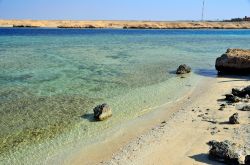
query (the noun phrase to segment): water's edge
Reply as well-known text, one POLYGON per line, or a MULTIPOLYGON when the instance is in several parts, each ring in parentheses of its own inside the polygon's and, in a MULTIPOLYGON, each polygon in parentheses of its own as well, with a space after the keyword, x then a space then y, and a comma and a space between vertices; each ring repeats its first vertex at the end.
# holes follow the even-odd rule
POLYGON ((211 86, 215 83, 215 78, 201 78, 194 87, 177 100, 170 102, 164 104, 153 108, 153 111, 149 112, 131 120, 125 122, 115 127, 108 131, 104 134, 99 137, 102 140, 93 141, 93 143, 86 146, 79 146, 72 148, 70 152, 66 152, 58 157, 56 156, 52 159, 45 163, 52 164, 66 164, 64 165, 73 164, 97 164, 103 161, 107 161, 108 160, 125 145, 135 138, 157 125, 158 125, 163 121, 168 122, 181 107, 189 102, 190 97, 194 98, 202 95, 200 88, 204 91, 209 90, 211 86))

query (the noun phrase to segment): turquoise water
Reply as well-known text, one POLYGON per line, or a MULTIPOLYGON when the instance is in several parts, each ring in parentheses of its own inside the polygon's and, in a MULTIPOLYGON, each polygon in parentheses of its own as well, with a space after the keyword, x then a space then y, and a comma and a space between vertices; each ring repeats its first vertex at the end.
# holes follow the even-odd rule
POLYGON ((106 130, 151 111, 156 107, 163 104, 176 101, 193 88, 203 76, 215 76, 214 63, 216 58, 225 52, 227 48, 250 48, 250 30, 122 30, 100 29, 87 30, 77 29, 24 29, 0 28, 0 35, 0 154, 0 160, 5 164, 20 164, 34 161, 39 164, 66 146, 71 146, 81 143, 86 144, 94 137, 101 134, 106 130), (92 121, 92 110, 95 105, 106 102, 113 108, 113 118, 100 123, 92 121), (182 62, 188 64, 192 67, 194 72, 183 79, 173 73, 182 62))

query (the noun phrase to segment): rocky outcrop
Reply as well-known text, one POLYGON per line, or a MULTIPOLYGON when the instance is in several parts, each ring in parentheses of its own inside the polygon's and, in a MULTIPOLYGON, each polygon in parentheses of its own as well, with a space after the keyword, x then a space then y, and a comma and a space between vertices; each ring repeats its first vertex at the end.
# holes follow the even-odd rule
POLYGON ((102 121, 112 116, 112 111, 110 107, 105 103, 97 106, 93 109, 94 113, 94 118, 97 120, 102 121))
POLYGON ((229 119, 229 123, 232 124, 240 124, 239 118, 239 114, 237 113, 233 114, 229 119))
POLYGON ((13 28, 39 28, 39 26, 29 25, 13 25, 13 28))
POLYGON ((185 64, 183 64, 179 66, 176 72, 176 74, 184 74, 192 72, 191 71, 191 67, 190 67, 185 64))
POLYGON ((57 26, 57 28, 70 29, 82 29, 82 28, 86 29, 84 28, 89 29, 91 29, 98 28, 92 25, 83 25, 85 26, 78 25, 74 25, 68 24, 66 25, 61 25, 57 26))
POLYGON ((209 158, 213 160, 220 161, 218 162, 223 162, 227 164, 232 164, 236 165, 240 164, 239 160, 240 154, 240 152, 235 144, 231 142, 226 140, 226 141, 221 142, 215 141, 211 141, 207 144, 210 146, 209 154, 209 158))
POLYGON ((228 49, 227 52, 220 57, 216 59, 216 63, 215 66, 217 70, 219 73, 234 74, 250 74, 250 50, 236 49, 228 49))

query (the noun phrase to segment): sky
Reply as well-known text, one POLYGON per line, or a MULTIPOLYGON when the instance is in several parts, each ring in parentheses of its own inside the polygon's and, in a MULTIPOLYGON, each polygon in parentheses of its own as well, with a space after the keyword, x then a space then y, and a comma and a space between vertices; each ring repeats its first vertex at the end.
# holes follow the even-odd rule
MULTIPOLYGON (((202 0, 0 0, 0 19, 35 19, 42 20, 40 19, 51 20, 157 20, 161 21, 188 20, 200 20, 202 11, 202 0)), ((205 14, 204 18, 207 20, 227 19, 239 17, 250 16, 250 0, 205 0, 205 14)))

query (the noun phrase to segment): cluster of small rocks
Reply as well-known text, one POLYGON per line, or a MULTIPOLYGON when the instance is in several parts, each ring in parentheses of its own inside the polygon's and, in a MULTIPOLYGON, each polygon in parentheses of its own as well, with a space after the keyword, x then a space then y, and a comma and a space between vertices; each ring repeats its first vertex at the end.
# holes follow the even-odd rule
POLYGON ((233 88, 231 94, 227 94, 224 96, 226 96, 225 100, 229 103, 247 102, 249 102, 250 96, 249 98, 250 92, 250 86, 248 86, 244 88, 233 88))
MULTIPOLYGON (((209 158, 212 160, 218 161, 226 164, 233 165, 239 165, 241 164, 250 165, 250 155, 247 155, 246 148, 238 145, 230 141, 223 141, 221 142, 213 140, 214 141, 207 142, 210 147, 209 154, 209 158)), ((248 86, 244 88, 233 88, 231 94, 226 94, 225 97, 225 101, 227 101, 228 105, 234 105, 235 103, 244 102, 248 102, 249 100, 250 90, 250 86, 248 86)), ((234 113, 233 115, 229 117, 229 124, 240 124, 240 120, 239 113, 234 113)), ((240 109, 240 110, 245 111, 250 111, 250 105, 243 105, 240 109)), ((221 104, 219 110, 223 111, 227 106, 226 104, 221 104)))
MULTIPOLYGON (((235 105, 235 103, 244 102, 244 103, 248 103, 250 98, 249 96, 250 94, 250 86, 248 86, 244 88, 233 88, 231 93, 225 95, 225 102, 226 100, 229 105, 235 105)), ((231 124, 239 124, 240 122, 240 118, 238 113, 236 113, 231 116, 230 115, 229 122, 231 124)), ((239 110, 244 111, 250 111, 250 105, 246 104, 243 104, 239 110)), ((223 111, 226 107, 226 104, 221 104, 219 110, 223 111)))

